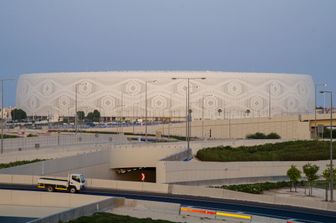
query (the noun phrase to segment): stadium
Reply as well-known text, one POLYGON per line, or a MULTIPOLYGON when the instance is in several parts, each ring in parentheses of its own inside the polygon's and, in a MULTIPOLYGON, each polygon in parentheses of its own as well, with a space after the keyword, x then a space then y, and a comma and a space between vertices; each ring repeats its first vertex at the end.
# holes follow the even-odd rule
POLYGON ((310 75, 270 73, 245 73, 202 71, 113 71, 110 72, 47 73, 25 74, 20 76, 17 86, 17 107, 25 110, 28 116, 61 117, 73 117, 76 111, 83 111, 87 114, 95 109, 99 110, 102 117, 117 118, 143 118, 147 112, 148 117, 153 119, 164 118, 185 117, 188 80, 190 84, 189 88, 190 98, 189 102, 193 120, 204 119, 259 117, 293 114, 303 114, 312 113, 314 108, 314 84, 310 75))

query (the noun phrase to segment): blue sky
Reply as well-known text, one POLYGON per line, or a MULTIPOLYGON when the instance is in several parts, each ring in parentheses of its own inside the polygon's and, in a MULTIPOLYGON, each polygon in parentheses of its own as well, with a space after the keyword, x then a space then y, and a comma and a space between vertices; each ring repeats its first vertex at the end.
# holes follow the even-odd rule
MULTIPOLYGON (((302 73, 312 75, 316 83, 325 82, 329 84, 327 88, 336 91, 336 0, 330 0, 165 0, 59 0, 55 1, 41 0, 0 0, 0 78, 17 77, 23 73, 73 71, 136 70, 201 70, 259 72, 302 73)), ((5 105, 15 105, 16 84, 14 80, 5 84, 5 105)))

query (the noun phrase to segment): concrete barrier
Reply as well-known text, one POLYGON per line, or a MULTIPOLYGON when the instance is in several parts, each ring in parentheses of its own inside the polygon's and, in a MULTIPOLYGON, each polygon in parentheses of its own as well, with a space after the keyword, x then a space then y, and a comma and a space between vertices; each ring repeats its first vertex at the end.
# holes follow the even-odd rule
POLYGON ((222 189, 216 188, 205 188, 192 186, 176 185, 172 185, 171 190, 171 194, 182 195, 199 196, 204 197, 219 198, 246 201, 271 204, 284 205, 302 207, 316 209, 331 211, 336 211, 336 203, 332 203, 328 202, 312 200, 311 198, 307 197, 302 198, 290 197, 285 197, 277 196, 276 194, 272 195, 258 195, 239 192, 222 189))
POLYGON ((65 222, 84 216, 89 216, 97 212, 105 211, 114 207, 116 207, 120 205, 122 198, 108 198, 103 200, 85 205, 67 210, 62 212, 51 215, 38 219, 28 222, 31 223, 52 223, 65 222))
POLYGON ((125 199, 124 202, 123 206, 126 207, 131 207, 136 209, 154 211, 152 212, 157 212, 174 215, 179 215, 181 205, 176 203, 159 202, 151 201, 139 200, 129 199, 125 199))
POLYGON ((106 199, 106 197, 100 196, 86 195, 66 193, 51 193, 32 191, 7 190, 0 190, 0 198, 1 196, 0 203, 2 205, 20 205, 42 207, 56 207, 69 208, 100 201, 106 199))
MULTIPOLYGON (((202 162, 194 160, 189 162, 167 161, 160 161, 156 163, 156 174, 158 183, 167 183, 192 184, 190 183, 201 184, 203 181, 205 186, 207 182, 214 182, 215 180, 222 181, 224 180, 231 181, 242 179, 246 181, 261 178, 270 178, 274 177, 277 178, 286 177, 287 171, 290 166, 295 164, 299 169, 309 161, 265 161, 243 162, 202 162)), ((321 170, 317 173, 322 175, 322 171, 328 163, 330 161, 325 160, 321 161, 311 161, 309 162, 319 166, 321 170)))
POLYGON ((119 190, 126 190, 142 192, 166 193, 168 193, 169 184, 163 184, 151 183, 143 182, 123 181, 110 180, 92 179, 88 178, 87 181, 87 185, 88 187, 97 188, 105 188, 119 190))

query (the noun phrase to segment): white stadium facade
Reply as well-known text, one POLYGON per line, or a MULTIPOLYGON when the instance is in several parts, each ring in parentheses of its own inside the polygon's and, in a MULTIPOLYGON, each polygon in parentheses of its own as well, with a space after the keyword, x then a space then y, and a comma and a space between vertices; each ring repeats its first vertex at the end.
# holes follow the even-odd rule
POLYGON ((95 109, 99 110, 102 117, 119 118, 141 118, 145 116, 146 105, 145 100, 147 91, 147 113, 149 118, 186 117, 186 98, 187 80, 182 78, 190 78, 190 106, 192 113, 192 119, 242 118, 249 117, 262 117, 291 114, 303 114, 312 113, 314 108, 314 83, 310 75, 267 73, 244 73, 201 71, 113 71, 110 72, 47 73, 25 74, 20 76, 17 86, 17 107, 26 111, 28 116, 74 117, 77 102, 77 111, 83 111, 87 114, 95 109))

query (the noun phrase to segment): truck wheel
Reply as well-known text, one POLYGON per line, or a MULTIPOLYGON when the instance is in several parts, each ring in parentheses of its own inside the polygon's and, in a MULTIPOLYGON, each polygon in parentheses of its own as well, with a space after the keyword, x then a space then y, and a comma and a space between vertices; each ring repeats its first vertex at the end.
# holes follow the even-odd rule
POLYGON ((49 192, 53 192, 54 190, 53 186, 49 186, 51 185, 47 186, 47 191, 49 192))
POLYGON ((71 192, 69 193, 76 193, 77 191, 75 187, 71 187, 69 191, 71 192))

